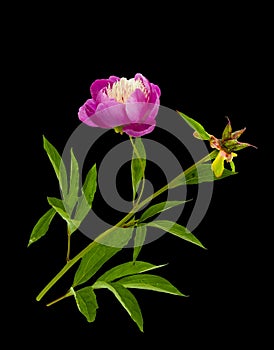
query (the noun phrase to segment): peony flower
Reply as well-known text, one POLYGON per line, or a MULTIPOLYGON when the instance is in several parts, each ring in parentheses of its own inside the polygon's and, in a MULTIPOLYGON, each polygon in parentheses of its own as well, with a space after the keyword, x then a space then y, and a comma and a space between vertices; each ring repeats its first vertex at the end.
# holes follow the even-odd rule
POLYGON ((159 109, 161 92, 158 86, 149 82, 143 75, 138 73, 134 78, 129 79, 111 76, 107 79, 100 79, 96 80, 91 84, 90 91, 92 98, 87 100, 79 109, 78 116, 82 122, 92 127, 99 127, 107 129, 113 128, 116 132, 124 133, 134 137, 139 137, 152 132, 155 127, 156 123, 155 119, 159 109))

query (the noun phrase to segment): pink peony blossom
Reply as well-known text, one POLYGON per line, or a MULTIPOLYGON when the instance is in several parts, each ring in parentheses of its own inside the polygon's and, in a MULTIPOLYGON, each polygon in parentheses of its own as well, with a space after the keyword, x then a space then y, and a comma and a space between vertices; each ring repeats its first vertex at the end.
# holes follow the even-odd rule
POLYGON ((140 137, 153 131, 155 127, 156 123, 155 119, 159 109, 161 92, 158 86, 148 81, 143 75, 138 73, 134 78, 129 79, 111 76, 107 79, 100 79, 96 80, 91 84, 90 91, 92 98, 87 100, 79 109, 78 116, 82 122, 92 127, 99 127, 107 129, 114 128, 116 132, 124 133, 134 137, 140 137))

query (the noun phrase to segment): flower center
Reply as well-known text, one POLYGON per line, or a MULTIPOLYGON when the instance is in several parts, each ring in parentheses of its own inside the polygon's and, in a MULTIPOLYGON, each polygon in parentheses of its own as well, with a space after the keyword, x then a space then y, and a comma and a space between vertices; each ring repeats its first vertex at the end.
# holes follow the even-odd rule
POLYGON ((106 92, 109 98, 114 98, 117 102, 124 103, 127 101, 127 100, 136 89, 140 89, 144 94, 147 99, 148 95, 148 91, 147 90, 140 79, 136 79, 132 78, 128 80, 125 78, 121 78, 120 80, 116 82, 111 86, 110 87, 110 83, 106 89, 106 92))

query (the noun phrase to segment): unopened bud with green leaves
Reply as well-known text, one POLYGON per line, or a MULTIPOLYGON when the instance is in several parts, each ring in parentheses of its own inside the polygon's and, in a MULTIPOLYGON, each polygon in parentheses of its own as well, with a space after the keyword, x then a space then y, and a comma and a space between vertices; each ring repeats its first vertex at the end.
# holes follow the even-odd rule
POLYGON ((211 167, 213 172, 216 177, 222 176, 224 169, 224 160, 229 163, 232 171, 235 172, 235 165, 232 159, 238 155, 235 152, 247 147, 251 146, 257 148, 257 147, 245 142, 239 142, 238 139, 243 133, 247 129, 245 128, 241 129, 237 131, 233 132, 232 131, 231 123, 228 117, 226 117, 228 122, 224 130, 223 129, 222 137, 219 139, 212 135, 207 132, 202 125, 193 119, 185 115, 184 113, 178 112, 181 116, 191 128, 195 130, 193 136, 201 140, 209 141, 211 148, 215 148, 219 151, 213 161, 211 167))

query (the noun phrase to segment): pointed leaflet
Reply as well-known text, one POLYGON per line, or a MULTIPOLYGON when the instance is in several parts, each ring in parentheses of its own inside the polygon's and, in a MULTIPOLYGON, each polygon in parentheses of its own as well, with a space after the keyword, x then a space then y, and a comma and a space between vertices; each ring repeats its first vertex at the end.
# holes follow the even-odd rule
POLYGON ((66 211, 62 200, 55 197, 47 197, 48 202, 55 210, 65 221, 69 221, 70 218, 68 213, 66 211))
POLYGON ((50 224, 56 212, 53 208, 51 208, 40 218, 34 227, 31 233, 30 238, 28 244, 28 246, 35 242, 47 233, 50 224))
POLYGON ((80 264, 75 274, 74 278, 73 287, 77 285, 81 284, 89 280, 102 266, 102 265, 118 252, 126 245, 132 236, 133 228, 116 228, 116 230, 110 233, 101 240, 100 239, 100 244, 98 241, 94 241, 94 245, 92 247, 85 255, 82 259, 80 264))
POLYGON ((197 184, 205 182, 211 182, 222 179, 231 175, 235 175, 237 173, 226 169, 225 169, 220 177, 215 176, 212 170, 212 168, 211 164, 198 164, 197 166, 193 168, 190 172, 187 173, 185 177, 182 177, 172 183, 172 188, 175 188, 182 185, 190 185, 197 184))
POLYGON ((128 276, 123 278, 116 282, 122 285, 126 288, 132 288, 143 289, 161 292, 181 296, 186 296, 183 294, 167 280, 164 278, 156 275, 148 274, 142 274, 138 275, 134 275, 128 276))
POLYGON ((59 182, 59 185, 62 191, 64 198, 66 198, 68 189, 67 178, 67 174, 65 166, 63 161, 60 155, 55 147, 43 136, 43 142, 44 148, 51 162, 59 182))
POLYGON ((137 258, 145 241, 147 232, 147 229, 145 225, 143 225, 137 227, 135 233, 134 242, 133 257, 133 261, 136 261, 137 258))
POLYGON ((143 320, 141 310, 137 301, 134 295, 120 284, 116 282, 112 283, 108 283, 103 281, 101 281, 96 284, 96 288, 106 288, 110 290, 125 309, 128 313, 132 319, 137 325, 139 329, 143 332, 143 320))
POLYGON ((165 231, 170 233, 178 237, 190 242, 203 248, 206 249, 198 239, 185 227, 176 223, 166 220, 155 220, 155 221, 145 224, 147 226, 158 228, 165 231))
POLYGON ((133 189, 133 200, 135 199, 139 186, 140 182, 144 176, 145 169, 146 165, 146 152, 141 137, 139 137, 132 141, 133 145, 133 152, 131 164, 132 187, 133 189))
POLYGON ((85 287, 81 289, 73 292, 77 306, 79 310, 86 318, 88 322, 92 322, 95 320, 96 316, 96 312, 98 308, 97 299, 96 301, 96 296, 92 287, 85 287))
POLYGON ((227 169, 225 169, 220 177, 216 177, 213 172, 211 166, 211 164, 200 164, 191 172, 192 173, 187 175, 185 179, 187 184, 196 184, 206 182, 210 182, 222 179, 231 175, 235 175, 236 173, 227 169))
POLYGON ((147 209, 142 215, 139 220, 139 222, 142 222, 151 217, 161 212, 169 209, 179 205, 185 203, 185 201, 168 201, 166 202, 162 202, 152 206, 147 209))
POLYGON ((125 263, 116 266, 106 272, 100 277, 96 280, 99 281, 111 282, 116 279, 129 275, 137 274, 164 266, 166 265, 153 265, 153 264, 141 261, 139 261, 131 262, 133 261, 125 263))
POLYGON ((177 111, 179 114, 186 122, 191 128, 195 130, 194 134, 193 135, 197 138, 204 140, 210 140, 210 137, 211 135, 207 133, 202 125, 193 119, 184 114, 184 113, 177 111))
POLYGON ((63 219, 67 222, 70 234, 74 232, 77 228, 79 226, 79 222, 78 222, 75 220, 71 219, 69 213, 67 213, 62 200, 54 197, 48 197, 48 202, 63 219))
POLYGON ((69 209, 67 209, 70 214, 71 214, 78 200, 79 182, 79 167, 78 162, 74 154, 72 148, 71 150, 71 154, 70 173, 70 182, 68 195, 65 201, 65 206, 69 209))
POLYGON ((83 185, 81 191, 82 191, 82 195, 79 199, 75 215, 75 219, 80 221, 80 222, 85 218, 89 211, 92 207, 92 204, 97 187, 97 173, 96 164, 94 164, 87 174, 83 185))

